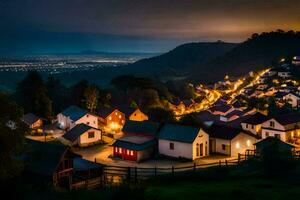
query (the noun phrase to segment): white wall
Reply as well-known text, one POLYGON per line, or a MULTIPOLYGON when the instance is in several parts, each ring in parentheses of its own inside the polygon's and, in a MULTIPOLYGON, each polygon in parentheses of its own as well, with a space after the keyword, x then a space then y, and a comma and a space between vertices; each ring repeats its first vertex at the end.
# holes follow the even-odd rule
POLYGON ((102 137, 101 138, 102 133, 101 135, 101 130, 91 129, 82 134, 79 138, 78 145, 81 146, 86 146, 91 144, 95 142, 101 141, 102 137), (94 132, 94 137, 92 138, 88 138, 88 133, 90 132, 94 132))
POLYGON ((74 123, 79 124, 83 123, 88 125, 94 128, 97 128, 98 130, 98 118, 96 116, 89 114, 87 114, 81 118, 74 123))
POLYGON ((214 152, 216 153, 220 153, 226 155, 230 155, 230 140, 221 139, 215 138, 215 147, 214 152), (223 143, 225 146, 226 144, 226 148, 224 151, 222 148, 223 143))
POLYGON ((63 129, 71 129, 78 124, 79 124, 83 123, 88 125, 94 128, 98 128, 98 118, 96 116, 89 114, 87 114, 75 122, 72 121, 69 117, 65 116, 61 113, 57 115, 57 119, 59 124, 59 127, 63 129))
POLYGON ((196 138, 193 143, 186 143, 182 142, 159 139, 159 152, 160 154, 172 157, 176 157, 177 158, 182 157, 193 160, 197 158, 200 158, 200 153, 198 157, 196 151, 197 143, 199 144, 203 143, 203 156, 206 156, 205 153, 205 146, 207 143, 207 155, 209 154, 209 137, 207 133, 206 133, 202 130, 200 130, 197 137, 196 138), (168 147, 170 147, 170 143, 174 143, 174 148, 173 150, 168 147))
POLYGON ((233 157, 237 157, 239 153, 241 154, 245 154, 246 150, 251 149, 249 150, 254 150, 254 146, 253 144, 257 142, 257 139, 251 136, 244 133, 241 133, 236 136, 236 137, 231 140, 231 156, 233 157))
POLYGON ((256 125, 248 124, 248 129, 247 127, 247 123, 241 123, 242 129, 245 130, 249 131, 254 134, 260 134, 256 131, 259 130, 260 130, 261 125, 256 125))

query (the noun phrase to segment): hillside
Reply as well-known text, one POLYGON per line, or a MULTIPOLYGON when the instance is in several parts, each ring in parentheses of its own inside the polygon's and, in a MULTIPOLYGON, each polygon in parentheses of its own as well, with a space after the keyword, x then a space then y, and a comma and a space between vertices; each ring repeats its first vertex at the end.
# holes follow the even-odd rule
POLYGON ((220 42, 208 43, 190 43, 181 45, 167 53, 147 59, 140 60, 128 67, 131 69, 136 69, 135 72, 145 72, 145 74, 155 73, 160 75, 183 75, 187 76, 189 80, 208 82, 212 82, 222 78, 226 74, 237 76, 238 75, 242 75, 252 70, 261 68, 277 62, 282 57, 289 57, 300 54, 300 33, 291 31, 287 32, 279 30, 278 31, 258 34, 254 34, 244 42, 237 44, 220 42))

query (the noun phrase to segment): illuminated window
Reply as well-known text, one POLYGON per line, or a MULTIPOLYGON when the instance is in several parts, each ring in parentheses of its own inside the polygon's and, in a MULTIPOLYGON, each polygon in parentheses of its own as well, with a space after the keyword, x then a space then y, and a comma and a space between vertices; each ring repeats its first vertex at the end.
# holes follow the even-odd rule
POLYGON ((121 115, 119 115, 120 120, 121 119, 121 115))
POLYGON ((112 117, 110 115, 109 120, 112 120, 112 117))
POLYGON ((133 155, 133 151, 131 149, 130 154, 132 157, 133 155))
POLYGON ((129 150, 126 150, 126 154, 129 155, 130 154, 129 150))
POLYGON ((118 152, 118 147, 115 147, 115 152, 118 152))
POLYGON ((122 120, 122 124, 124 124, 124 120, 122 120))
POLYGON ((119 148, 119 153, 122 153, 122 148, 119 148))
POLYGON ((88 132, 88 138, 94 138, 95 134, 94 132, 88 132))
POLYGON ((236 144, 236 148, 239 149, 240 147, 240 143, 238 141, 236 144))
POLYGON ((117 111, 115 114, 116 115, 118 115, 117 111))
POLYGON ((250 147, 250 140, 247 140, 247 146, 250 147))

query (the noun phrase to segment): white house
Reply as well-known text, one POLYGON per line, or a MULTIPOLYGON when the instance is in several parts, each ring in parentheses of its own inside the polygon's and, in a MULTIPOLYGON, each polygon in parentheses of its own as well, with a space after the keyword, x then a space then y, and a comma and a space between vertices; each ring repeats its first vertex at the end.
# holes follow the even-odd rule
POLYGON ((87 112, 87 111, 80 108, 76 106, 70 106, 62 112, 57 115, 58 124, 60 128, 68 130, 71 129, 78 124, 84 123, 85 124, 94 128, 98 128, 98 120, 97 116, 94 115, 87 112))
POLYGON ((259 135, 261 134, 261 124, 267 120, 268 118, 264 115, 258 112, 254 113, 256 114, 251 115, 243 121, 242 120, 241 125, 242 129, 250 132, 254 134, 259 135))
POLYGON ((291 92, 292 93, 289 93, 282 98, 287 101, 289 102, 287 103, 290 103, 293 108, 299 107, 300 105, 300 95, 299 95, 295 93, 291 92))
POLYGON ((102 140, 102 131, 98 129, 92 127, 85 124, 77 124, 77 125, 67 132, 62 136, 62 142, 70 146, 72 146, 77 145, 81 147, 86 146, 92 145, 102 140))
POLYGON ((159 154, 171 157, 179 158, 183 158, 193 160, 209 155, 209 135, 202 129, 194 127, 188 126, 184 126, 169 124, 165 124, 159 133, 159 138, 158 142, 159 150, 159 154))
POLYGON ((284 142, 286 142, 294 144, 300 144, 300 113, 291 113, 289 114, 279 115, 271 118, 263 123, 262 123, 261 127, 262 131, 262 139, 264 139, 268 137, 276 137, 283 141, 284 142))
POLYGON ((217 125, 215 124, 210 127, 209 132, 210 153, 218 153, 234 157, 238 157, 238 154, 244 154, 247 150, 251 150, 255 149, 253 144, 257 142, 258 137, 250 132, 239 129, 221 125, 217 125))

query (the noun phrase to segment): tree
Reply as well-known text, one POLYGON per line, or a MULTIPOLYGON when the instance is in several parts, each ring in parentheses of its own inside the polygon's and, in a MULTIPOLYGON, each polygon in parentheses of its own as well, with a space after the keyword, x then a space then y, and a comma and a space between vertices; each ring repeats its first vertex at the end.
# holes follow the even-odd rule
POLYGON ((89 86, 85 89, 84 94, 86 107, 89 111, 93 113, 96 108, 97 108, 99 96, 99 91, 97 87, 98 86, 92 85, 90 86, 89 86))
POLYGON ((171 123, 176 122, 176 120, 172 112, 173 111, 167 110, 166 109, 159 107, 155 107, 157 108, 151 108, 147 113, 148 117, 149 115, 149 120, 157 122, 166 123, 171 123))
POLYGON ((23 115, 23 110, 14 102, 12 102, 10 98, 6 94, 0 93, 0 143, 1 150, 0 155, 1 162, 0 163, 0 182, 5 183, 3 182, 7 180, 16 176, 21 172, 22 168, 22 163, 15 159, 22 151, 23 149, 24 138, 24 134, 27 130, 22 121, 20 120, 23 115))
POLYGON ((26 113, 27 112, 32 112, 36 114, 46 118, 50 118, 52 114, 52 109, 51 100, 49 99, 47 89, 44 83, 40 74, 34 71, 30 71, 24 79, 19 83, 18 84, 16 94, 17 100, 23 107, 26 113))
POLYGON ((86 89, 88 86, 88 82, 85 80, 81 80, 81 81, 71 87, 71 99, 70 104, 73 104, 81 107, 85 107, 84 104, 84 93, 86 89))
POLYGON ((67 106, 68 102, 68 92, 67 88, 63 85, 61 84, 60 80, 52 76, 49 76, 47 80, 46 85, 48 93, 48 95, 52 102, 53 109, 55 113, 59 112, 67 106))

